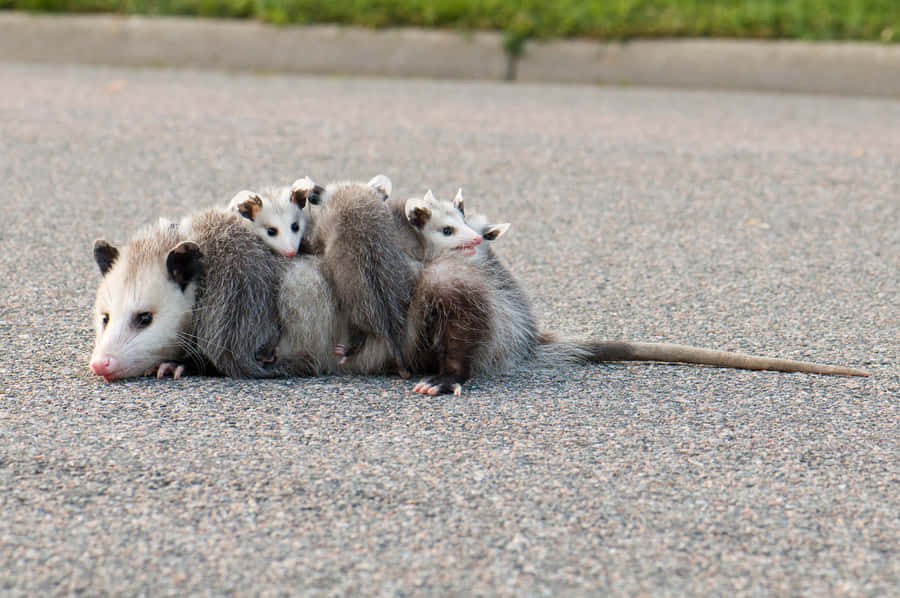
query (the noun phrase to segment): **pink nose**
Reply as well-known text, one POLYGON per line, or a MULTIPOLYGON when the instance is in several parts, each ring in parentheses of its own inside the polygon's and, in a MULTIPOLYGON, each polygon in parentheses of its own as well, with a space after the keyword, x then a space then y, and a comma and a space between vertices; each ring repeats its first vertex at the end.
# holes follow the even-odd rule
POLYGON ((296 255, 296 250, 286 250, 284 253, 285 256, 290 258, 296 255))
POLYGON ((473 241, 473 245, 477 245, 481 244, 482 240, 482 237, 480 236, 476 236, 473 241))
POLYGON ((95 375, 101 376, 107 378, 114 373, 118 365, 117 361, 114 357, 106 356, 102 356, 91 360, 90 366, 95 375))

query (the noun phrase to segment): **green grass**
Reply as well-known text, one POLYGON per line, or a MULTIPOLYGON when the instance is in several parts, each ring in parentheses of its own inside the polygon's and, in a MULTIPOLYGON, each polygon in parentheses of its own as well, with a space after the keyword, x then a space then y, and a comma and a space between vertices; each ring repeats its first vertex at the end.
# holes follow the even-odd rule
POLYGON ((527 38, 542 39, 580 37, 603 39, 625 39, 641 37, 684 37, 777 38, 822 40, 900 40, 900 0, 443 0, 0 0, 0 8, 52 12, 110 12, 126 14, 177 15, 258 19, 275 23, 335 23, 370 27, 413 26, 470 30, 497 30, 505 32, 507 49, 515 53, 527 38))

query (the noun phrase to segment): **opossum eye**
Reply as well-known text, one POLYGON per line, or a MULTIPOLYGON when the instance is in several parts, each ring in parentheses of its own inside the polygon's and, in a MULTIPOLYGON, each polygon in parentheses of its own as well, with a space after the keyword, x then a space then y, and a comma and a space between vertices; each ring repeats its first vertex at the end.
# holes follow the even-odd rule
POLYGON ((152 322, 153 318, 153 314, 148 312, 143 312, 135 315, 134 323, 137 328, 145 328, 149 326, 152 322))
POLYGON ((299 224, 298 222, 294 222, 291 226, 291 231, 295 233, 299 231, 299 224))
POLYGON ((278 229, 274 227, 268 227, 266 230, 268 236, 272 237, 277 236, 278 232, 278 229))
POLYGON ((102 313, 101 316, 101 324, 104 329, 108 325, 109 319, 109 314, 107 313, 102 313))
POLYGON ((446 236, 450 236, 452 235, 454 231, 453 227, 447 226, 443 228, 442 233, 446 236))

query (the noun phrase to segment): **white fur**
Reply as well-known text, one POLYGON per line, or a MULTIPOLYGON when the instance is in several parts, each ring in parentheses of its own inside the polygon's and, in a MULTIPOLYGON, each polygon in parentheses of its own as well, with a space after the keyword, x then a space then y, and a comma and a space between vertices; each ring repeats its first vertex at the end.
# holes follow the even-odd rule
MULTIPOLYGON (((297 253, 307 225, 306 216, 299 206, 291 201, 292 187, 273 187, 264 189, 261 193, 244 190, 237 193, 229 203, 229 208, 237 212, 238 206, 252 197, 258 198, 262 204, 252 220, 242 216, 242 221, 248 226, 274 251, 288 257, 293 257, 297 253)), ((295 186, 304 180, 295 181, 295 186)))
POLYGON ((130 259, 131 246, 125 246, 111 268, 103 278, 97 292, 94 309, 94 317, 96 332, 95 348, 91 356, 90 364, 95 373, 108 380, 138 376, 152 372, 162 363, 180 359, 183 355, 182 336, 190 331, 195 293, 195 283, 188 284, 184 291, 171 278, 166 269, 164 259, 130 259), (137 325, 136 317, 143 313, 152 314, 151 324, 143 328, 137 325), (104 313, 108 316, 108 323, 103 324, 104 313))
POLYGON ((472 229, 466 221, 462 211, 462 196, 460 191, 453 203, 437 200, 429 188, 423 198, 410 198, 405 205, 405 212, 410 224, 419 232, 425 252, 424 257, 426 261, 453 250, 464 256, 475 255, 477 246, 483 242, 481 234, 472 229), (422 213, 425 219, 424 223, 420 222, 422 213))

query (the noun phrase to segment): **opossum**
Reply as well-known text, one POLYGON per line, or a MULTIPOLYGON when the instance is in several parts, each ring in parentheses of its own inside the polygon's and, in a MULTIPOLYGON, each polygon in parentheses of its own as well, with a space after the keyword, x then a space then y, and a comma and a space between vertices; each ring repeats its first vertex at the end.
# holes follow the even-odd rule
MULTIPOLYGON (((385 373, 396 363, 385 338, 366 343, 349 365, 341 366, 332 349, 347 330, 326 277, 322 255, 287 259, 272 252, 236 218, 217 212, 200 214, 177 226, 157 226, 145 231, 120 251, 103 241, 95 242, 94 255, 103 276, 95 303, 97 338, 90 364, 94 372, 108 381, 150 373, 181 375, 179 366, 195 366, 200 371, 215 371, 231 376, 263 377, 292 374, 385 373), (260 363, 260 348, 278 342, 276 363, 260 363)), ((607 361, 657 361, 691 363, 723 367, 862 376, 867 372, 845 367, 758 357, 671 344, 559 340, 549 333, 540 333, 525 299, 497 292, 498 282, 508 274, 486 275, 483 263, 452 251, 426 264, 416 282, 402 337, 404 358, 409 367, 418 374, 435 374, 417 391, 432 394, 455 392, 472 375, 509 373, 525 367, 551 367, 607 361)), ((389 285, 393 275, 377 281, 389 285)))
POLYGON ((292 257, 298 253, 307 225, 307 217, 303 210, 307 202, 306 194, 298 193, 288 187, 268 187, 258 193, 247 190, 240 191, 231 200, 228 207, 244 218, 244 222, 273 250, 287 257, 292 257))
POLYGON ((395 362, 398 373, 404 378, 410 376, 403 355, 403 340, 407 308, 415 280, 416 265, 402 250, 401 233, 384 201, 391 193, 391 180, 383 175, 378 175, 367 183, 333 183, 322 188, 306 178, 304 184, 295 183, 294 189, 308 189, 307 198, 320 203, 308 248, 314 253, 321 254, 321 268, 332 289, 339 309, 346 317, 348 328, 347 341, 334 345, 342 365, 359 352, 370 337, 384 339, 395 362))
POLYGON ((525 292, 505 266, 497 259, 489 245, 479 241, 494 241, 509 229, 510 223, 490 224, 486 216, 476 213, 465 214, 461 189, 452 203, 453 211, 464 218, 466 228, 478 236, 476 242, 459 246, 439 243, 440 237, 432 233, 423 235, 431 262, 423 271, 410 308, 410 317, 419 334, 415 342, 417 355, 437 358, 430 366, 438 370, 438 375, 418 382, 413 391, 425 394, 451 392, 458 395, 474 364, 483 371, 505 371, 514 365, 509 358, 528 354, 539 338, 537 323, 525 292))
POLYGON ((288 370, 273 360, 281 334, 278 291, 288 260, 272 252, 236 215, 217 208, 182 220, 180 224, 161 222, 142 231, 120 251, 102 239, 94 243, 94 256, 103 277, 97 292, 95 304, 96 341, 90 364, 92 371, 107 380, 131 377, 155 372, 160 377, 170 373, 179 378, 187 368, 201 372, 216 372, 235 377, 267 377, 285 374, 288 370))
MULTIPOLYGON (((471 250, 459 252, 446 247, 426 247, 432 260, 422 271, 409 311, 410 326, 416 332, 412 338, 413 353, 431 370, 437 370, 438 374, 419 382, 412 390, 424 394, 461 393, 462 384, 473 374, 509 371, 524 364, 534 367, 555 367, 565 363, 585 363, 605 361, 655 361, 689 363, 746 369, 865 376, 865 372, 837 366, 828 366, 790 360, 753 357, 674 344, 559 340, 554 334, 540 331, 525 293, 516 280, 486 244, 474 244, 471 250)), ((492 225, 484 215, 471 213, 465 217, 468 225, 486 240, 494 240, 507 231, 510 223, 492 225)), ((460 214, 465 214, 460 190, 454 203, 460 214)))

